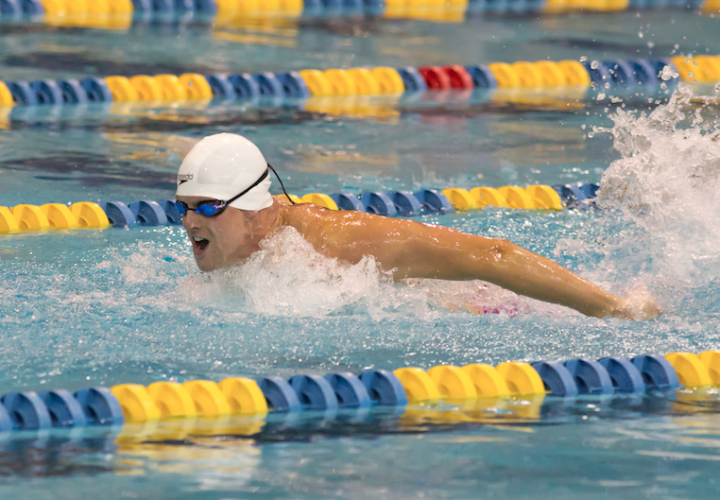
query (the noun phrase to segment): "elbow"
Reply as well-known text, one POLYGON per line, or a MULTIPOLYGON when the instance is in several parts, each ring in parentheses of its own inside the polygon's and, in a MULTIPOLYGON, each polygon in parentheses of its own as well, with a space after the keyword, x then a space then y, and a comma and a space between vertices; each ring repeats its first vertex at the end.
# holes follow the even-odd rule
POLYGON ((506 258, 512 251, 516 246, 506 239, 495 239, 491 247, 490 252, 490 259, 496 263, 502 263, 506 258))

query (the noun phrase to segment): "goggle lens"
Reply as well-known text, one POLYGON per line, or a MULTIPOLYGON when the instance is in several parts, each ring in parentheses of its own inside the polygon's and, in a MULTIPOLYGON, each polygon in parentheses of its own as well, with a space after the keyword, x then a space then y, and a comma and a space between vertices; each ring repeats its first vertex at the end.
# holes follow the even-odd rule
MULTIPOLYGON (((207 204, 205 203, 201 204, 195 209, 193 211, 206 217, 211 217, 217 215, 223 211, 226 205, 224 202, 221 202, 217 204, 207 204)), ((186 203, 178 201, 176 201, 176 207, 180 215, 184 216, 190 210, 186 203)))
POLYGON ((186 204, 184 202, 176 201, 175 203, 178 213, 182 216, 186 215, 188 208, 186 204))
POLYGON ((199 213, 206 217, 211 217, 217 214, 222 205, 215 205, 201 204, 194 212, 199 213))

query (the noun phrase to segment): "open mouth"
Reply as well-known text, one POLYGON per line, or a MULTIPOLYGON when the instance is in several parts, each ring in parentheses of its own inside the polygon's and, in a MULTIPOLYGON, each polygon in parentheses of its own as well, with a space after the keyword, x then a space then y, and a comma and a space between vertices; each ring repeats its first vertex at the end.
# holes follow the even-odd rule
POLYGON ((203 254, 206 250, 210 242, 207 239, 199 237, 191 237, 191 241, 193 246, 193 250, 195 255, 199 255, 203 254))

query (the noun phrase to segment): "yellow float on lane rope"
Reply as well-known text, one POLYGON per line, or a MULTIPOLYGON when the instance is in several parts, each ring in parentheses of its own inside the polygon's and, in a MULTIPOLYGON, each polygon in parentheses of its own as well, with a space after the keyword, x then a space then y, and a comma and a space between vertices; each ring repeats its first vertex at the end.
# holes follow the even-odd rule
POLYGON ((462 370, 467 373, 469 377, 475 386, 478 397, 495 397, 510 396, 510 391, 504 378, 497 370, 490 365, 484 364, 470 364, 462 367, 462 370))
POLYGON ((533 185, 525 188, 525 191, 531 196, 537 208, 542 208, 554 210, 562 210, 563 207, 561 198, 551 186, 543 185, 533 185))
POLYGON ((464 400, 477 398, 478 394, 474 384, 468 373, 456 366, 448 365, 440 365, 429 369, 427 373, 435 383, 441 395, 444 399, 455 400, 464 400))
POLYGON ((177 76, 169 74, 162 74, 154 77, 153 78, 160 90, 162 100, 183 100, 187 99, 187 93, 184 87, 180 82, 177 76))
POLYGON ((11 211, 17 222, 20 231, 35 231, 46 230, 50 228, 50 224, 45 215, 38 206, 22 204, 14 206, 11 211))
POLYGON ((227 415, 231 413, 231 408, 218 386, 215 382, 204 380, 187 381, 182 384, 194 401, 197 412, 199 416, 210 417, 215 417, 223 415, 227 415))
POLYGON ((138 94, 135 88, 130 82, 128 78, 120 76, 109 76, 104 79, 110 90, 114 101, 119 102, 138 101, 138 94))
POLYGON ((4 206, 0 206, 0 234, 7 234, 20 231, 19 225, 15 217, 9 208, 4 206))
POLYGON ((338 210, 337 204, 334 201, 329 195, 321 193, 310 193, 301 197, 299 200, 300 203, 310 203, 318 205, 331 210, 338 210))
POLYGON ((565 75, 557 63, 549 61, 538 61, 533 64, 539 72, 541 79, 541 84, 544 86, 563 86, 568 83, 565 75))
POLYGON ((460 188, 447 188, 449 189, 442 190, 442 192, 456 209, 461 209, 463 210, 480 208, 476 200, 466 189, 460 188))
POLYGON ((380 85, 373 75, 368 69, 362 68, 353 68, 345 71, 346 73, 354 83, 357 94, 362 95, 377 95, 381 93, 380 85))
POLYGON ((150 420, 158 420, 161 416, 160 410, 157 407, 153 399, 149 394, 144 386, 137 384, 122 384, 111 387, 111 391, 115 396, 120 404, 124 415, 127 420, 140 423, 150 420))
POLYGON ((218 385, 221 391, 228 403, 233 413, 251 415, 268 413, 268 406, 264 395, 255 381, 251 379, 236 377, 222 380, 218 385))
POLYGON ((505 186, 498 188, 498 192, 506 199, 511 208, 522 209, 533 209, 537 208, 531 196, 522 188, 515 186, 505 186))
POLYGON ((492 63, 488 65, 488 67, 496 78, 499 87, 509 87, 509 88, 522 86, 520 78, 513 67, 506 63, 492 63))
POLYGON ((0 82, 0 106, 14 106, 15 104, 12 94, 7 86, 4 82, 0 82))
POLYGON ((370 71, 378 82, 380 86, 380 93, 401 93, 405 91, 405 86, 401 76, 399 74, 394 68, 388 67, 377 67, 370 70, 370 71))
POLYGON ((476 202, 477 206, 481 208, 487 206, 506 207, 510 206, 505 198, 496 188, 481 186, 480 187, 476 187, 470 190, 470 194, 476 202))
POLYGON ((512 394, 517 396, 534 395, 544 395, 546 392, 542 380, 537 372, 531 365, 521 362, 508 362, 499 365, 495 368, 505 380, 508 388, 512 394))
POLYGON ((136 91, 138 95, 138 100, 143 101, 153 101, 162 99, 162 92, 159 85, 152 77, 145 75, 138 75, 130 78, 129 81, 136 91))
POLYGON ((591 79, 589 74, 585 68, 580 62, 572 60, 567 60, 556 63, 565 76, 567 85, 580 86, 584 87, 591 85, 591 79))
POLYGON ((333 95, 333 88, 330 82, 328 81, 323 72, 316 70, 301 70, 299 74, 305 82, 309 90, 313 96, 326 96, 333 95))
POLYGON ((62 204, 52 203, 41 205, 40 208, 47 218, 51 228, 58 229, 74 229, 80 227, 76 218, 70 210, 68 206, 62 204))
POLYGON ((151 396, 163 419, 178 417, 192 418, 196 416, 197 412, 194 401, 189 393, 181 384, 173 382, 155 382, 147 387, 148 394, 151 396))
POLYGON ((110 0, 109 2, 110 14, 130 14, 134 12, 134 8, 132 0, 110 0))
POLYGON ((213 94, 212 89, 204 76, 199 74, 191 73, 186 73, 178 77, 179 82, 185 91, 188 99, 198 100, 201 99, 213 99, 213 94))
POLYGON ((538 68, 533 63, 521 61, 511 64, 520 81, 521 86, 526 87, 534 87, 543 85, 543 79, 542 74, 538 68))
POLYGON ((676 370, 680 383, 689 388, 712 385, 713 381, 707 368, 695 353, 672 353, 664 356, 676 370))
POLYGON ((102 229, 109 227, 110 223, 105 213, 98 204, 90 202, 78 202, 70 205, 70 210, 77 220, 79 226, 83 228, 102 229))
POLYGON ((355 82, 345 70, 337 69, 329 69, 324 72, 325 77, 331 86, 333 95, 344 96, 358 94, 355 82))
POLYGON ((708 370, 710 376, 714 385, 720 384, 720 351, 714 350, 716 351, 705 351, 698 355, 699 359, 708 370))
POLYGON ((411 367, 397 369, 393 372, 405 389, 409 403, 415 403, 428 401, 432 402, 441 400, 441 395, 435 383, 426 372, 419 368, 411 367))

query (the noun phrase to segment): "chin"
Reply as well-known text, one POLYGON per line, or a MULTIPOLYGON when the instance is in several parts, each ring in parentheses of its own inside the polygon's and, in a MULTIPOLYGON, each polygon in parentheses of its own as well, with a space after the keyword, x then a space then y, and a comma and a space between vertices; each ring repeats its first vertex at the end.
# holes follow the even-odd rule
POLYGON ((210 263, 199 260, 196 259, 196 263, 200 271, 205 272, 210 272, 215 270, 218 269, 218 266, 215 266, 210 263))

